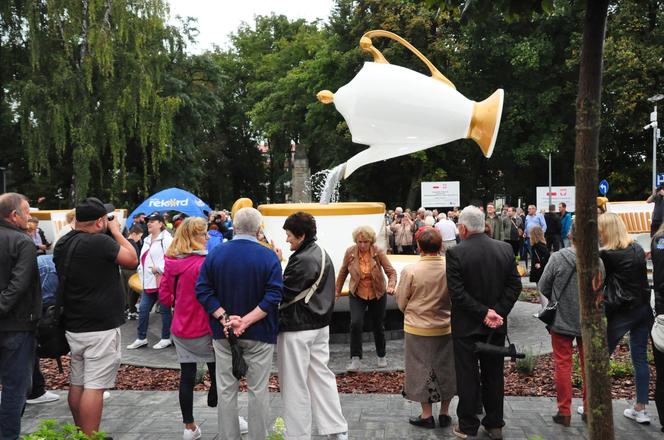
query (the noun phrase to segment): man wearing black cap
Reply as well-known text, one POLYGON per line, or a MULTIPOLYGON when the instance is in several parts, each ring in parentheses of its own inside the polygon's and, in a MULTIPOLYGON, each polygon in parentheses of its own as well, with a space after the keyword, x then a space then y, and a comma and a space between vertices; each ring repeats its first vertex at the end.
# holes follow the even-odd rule
POLYGON ((96 198, 88 198, 76 206, 76 228, 59 240, 54 251, 54 262, 61 281, 66 274, 63 321, 71 351, 71 372, 68 402, 76 425, 87 435, 99 430, 103 406, 103 391, 114 386, 118 368, 120 364, 120 327, 124 322, 124 299, 119 267, 137 267, 137 257, 134 248, 122 235, 116 218, 111 214, 114 210, 113 206, 102 202, 96 198), (67 255, 71 252, 70 265, 66 267, 67 255))
POLYGON ((648 203, 654 203, 654 207, 651 219, 651 237, 654 236, 664 220, 664 185, 659 185, 653 193, 646 201, 648 203))

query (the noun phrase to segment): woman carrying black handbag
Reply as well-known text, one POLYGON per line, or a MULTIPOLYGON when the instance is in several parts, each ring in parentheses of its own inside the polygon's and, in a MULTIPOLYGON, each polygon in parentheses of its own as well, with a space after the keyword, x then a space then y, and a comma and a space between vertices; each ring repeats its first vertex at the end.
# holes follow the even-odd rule
POLYGON ((630 333, 630 352, 635 373, 636 399, 634 407, 625 409, 624 416, 642 424, 650 424, 650 418, 645 408, 648 402, 649 379, 650 375, 647 358, 648 337, 654 321, 653 313, 649 303, 650 299, 650 290, 647 277, 645 253, 642 247, 631 238, 619 216, 614 213, 607 212, 598 217, 599 238, 603 246, 599 251, 606 270, 605 308, 607 319, 607 328, 608 350, 611 355, 625 334, 630 333))
POLYGON ((546 245, 546 242, 542 228, 538 226, 534 226, 530 231, 531 251, 531 262, 530 281, 537 283, 539 280, 549 259, 550 255, 546 245))

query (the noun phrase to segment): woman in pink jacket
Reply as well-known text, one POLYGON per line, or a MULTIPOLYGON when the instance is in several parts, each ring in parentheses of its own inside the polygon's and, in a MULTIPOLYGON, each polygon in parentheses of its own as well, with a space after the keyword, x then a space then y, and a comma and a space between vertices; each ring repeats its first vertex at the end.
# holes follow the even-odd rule
POLYGON ((186 218, 176 232, 175 238, 166 253, 165 267, 159 290, 159 299, 164 306, 174 308, 171 332, 181 369, 179 392, 179 401, 185 427, 182 440, 193 440, 201 437, 201 431, 193 419, 193 393, 198 362, 206 362, 212 383, 208 395, 208 406, 217 407, 217 394, 215 376, 215 359, 212 344, 211 331, 207 314, 196 298, 194 291, 200 268, 205 259, 208 236, 207 231, 207 223, 203 218, 186 218))

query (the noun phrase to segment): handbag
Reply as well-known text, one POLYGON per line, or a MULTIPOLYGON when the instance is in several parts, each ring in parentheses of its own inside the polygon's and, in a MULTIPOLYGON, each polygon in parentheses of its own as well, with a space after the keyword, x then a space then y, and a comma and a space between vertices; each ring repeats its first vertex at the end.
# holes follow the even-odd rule
POLYGON ((660 315, 657 315, 654 322, 651 332, 651 336, 655 347, 659 352, 664 352, 664 314, 660 315))
POLYGON ((606 280, 604 299, 605 310, 607 313, 614 312, 631 304, 635 300, 632 296, 625 292, 617 278, 611 273, 606 280))
POLYGON ((64 291, 66 287, 67 279, 67 275, 73 253, 78 244, 79 239, 78 234, 72 237, 72 242, 68 248, 61 273, 58 274, 59 280, 55 303, 47 307, 37 327, 37 355, 41 358, 50 358, 56 360, 59 370, 62 374, 63 370, 60 357, 66 355, 71 350, 65 335, 65 329, 62 320, 63 302, 64 291))
POLYGON ((475 346, 474 349, 475 353, 480 353, 500 357, 510 357, 513 361, 519 358, 525 358, 526 355, 517 351, 515 344, 511 343, 508 334, 505 335, 507 340, 508 346, 498 346, 490 343, 495 331, 492 330, 487 339, 487 343, 481 342, 475 342, 475 346))
POLYGON ((569 276, 563 287, 560 291, 558 298, 554 298, 539 312, 537 317, 548 326, 552 325, 554 321, 558 307, 558 302, 562 293, 568 286, 573 276, 576 272, 575 266, 574 269, 569 276))

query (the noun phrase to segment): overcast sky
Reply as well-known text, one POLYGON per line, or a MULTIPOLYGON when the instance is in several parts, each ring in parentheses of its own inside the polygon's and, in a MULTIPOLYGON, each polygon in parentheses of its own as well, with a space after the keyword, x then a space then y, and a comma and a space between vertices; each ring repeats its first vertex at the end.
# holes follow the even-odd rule
POLYGON ((213 48, 214 44, 224 47, 228 46, 229 40, 228 35, 236 30, 242 22, 252 24, 256 15, 282 14, 291 19, 303 18, 312 21, 318 18, 327 21, 334 0, 168 0, 170 4, 171 22, 175 22, 175 16, 179 15, 183 17, 190 16, 198 19, 198 27, 200 32, 197 46, 188 48, 190 52, 197 53, 213 48))

